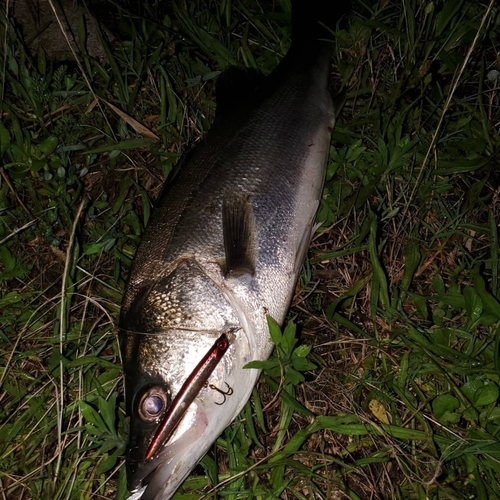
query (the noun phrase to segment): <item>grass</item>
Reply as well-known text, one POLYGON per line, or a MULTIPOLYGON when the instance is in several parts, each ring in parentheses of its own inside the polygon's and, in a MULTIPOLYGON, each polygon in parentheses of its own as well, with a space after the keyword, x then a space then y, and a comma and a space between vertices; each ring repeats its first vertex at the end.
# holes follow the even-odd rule
MULTIPOLYGON (((500 499, 500 312, 498 225, 500 220, 498 167, 500 110, 499 11, 495 2, 405 0, 356 3, 348 27, 337 35, 333 83, 348 86, 347 102, 334 132, 319 220, 322 224, 315 236, 289 313, 298 327, 270 328, 278 346, 243 413, 224 433, 177 494, 176 499, 222 498, 233 499, 500 499)), ((289 3, 272 11, 272 3, 199 0, 186 4, 107 5, 120 39, 110 44, 105 31, 96 32, 106 57, 96 61, 80 43, 78 63, 53 63, 41 53, 31 54, 15 24, 2 15, 0 163, 0 499, 126 498, 123 456, 128 434, 115 324, 130 263, 161 186, 183 151, 200 139, 214 118, 214 82, 219 73, 234 63, 269 73, 287 50, 289 3)), ((83 41, 89 26, 77 27, 83 41)))

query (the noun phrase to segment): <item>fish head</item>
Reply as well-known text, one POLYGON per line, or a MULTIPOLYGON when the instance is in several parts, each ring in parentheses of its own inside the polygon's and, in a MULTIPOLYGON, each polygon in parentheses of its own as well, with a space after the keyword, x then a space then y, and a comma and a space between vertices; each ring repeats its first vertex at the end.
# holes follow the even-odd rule
MULTIPOLYGON (((181 483, 238 413, 249 397, 258 375, 257 370, 244 370, 243 366, 247 363, 251 347, 240 331, 227 333, 229 347, 218 364, 192 401, 187 405, 177 426, 164 442, 159 443, 159 450, 149 458, 149 450, 169 409, 186 382, 190 380, 199 363, 211 350, 218 339, 203 331, 203 341, 199 338, 201 332, 190 332, 194 335, 186 335, 186 331, 170 331, 173 336, 182 334, 183 341, 167 355, 163 355, 161 369, 140 369, 126 370, 126 386, 130 424, 130 437, 127 459, 128 488, 131 492, 145 487, 142 500, 166 500, 173 495, 181 483), (176 381, 184 381, 183 385, 176 381)), ((144 338, 136 354, 138 360, 145 359, 149 348, 144 348, 144 338)), ((132 337, 138 334, 126 333, 124 337, 132 337)), ((123 343, 135 344, 130 338, 123 343)))
POLYGON ((121 346, 124 365, 127 413, 130 417, 130 437, 127 459, 128 489, 143 500, 168 500, 218 437, 242 409, 250 395, 258 376, 258 370, 242 368, 256 357, 252 327, 240 310, 236 311, 231 299, 214 281, 198 271, 197 266, 190 263, 182 263, 164 279, 143 291, 141 304, 128 308, 136 313, 121 318, 121 346), (182 321, 172 323, 156 309, 165 310, 165 304, 172 301, 171 293, 175 288, 177 311, 181 311, 182 321), (157 291, 161 292, 162 300, 154 306, 157 291), (176 411, 177 417, 173 425, 168 422, 176 411), (151 325, 152 318, 158 318, 155 325, 151 325), (215 363, 211 357, 219 355, 215 363))

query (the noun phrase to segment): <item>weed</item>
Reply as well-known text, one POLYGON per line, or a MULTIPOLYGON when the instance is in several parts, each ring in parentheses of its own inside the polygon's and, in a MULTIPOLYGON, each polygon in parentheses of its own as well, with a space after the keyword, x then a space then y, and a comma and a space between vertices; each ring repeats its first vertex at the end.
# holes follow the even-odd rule
MULTIPOLYGON (((499 12, 494 0, 484 3, 410 0, 395 2, 375 1, 355 3, 349 25, 335 35, 335 67, 331 80, 348 88, 346 105, 334 132, 316 233, 290 313, 296 320, 282 331, 270 320, 270 334, 277 346, 273 358, 258 365, 265 373, 243 412, 201 462, 202 469, 188 478, 175 498, 323 498, 499 499, 500 293, 498 282, 498 240, 499 64, 498 60, 499 12)), ((123 454, 127 440, 119 350, 114 326, 131 260, 162 185, 183 152, 202 137, 214 119, 214 79, 232 64, 269 73, 288 48, 290 2, 281 2, 273 14, 270 2, 203 2, 109 6, 120 41, 111 43, 101 32, 102 60, 97 60, 83 50, 77 63, 58 64, 41 54, 31 54, 13 22, 2 13, 0 160, 0 488, 4 498, 127 498, 123 454)))

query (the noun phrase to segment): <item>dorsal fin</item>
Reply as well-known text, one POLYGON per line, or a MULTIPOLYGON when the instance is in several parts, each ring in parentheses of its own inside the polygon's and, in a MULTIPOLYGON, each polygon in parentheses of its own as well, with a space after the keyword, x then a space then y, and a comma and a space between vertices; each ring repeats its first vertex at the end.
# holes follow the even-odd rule
POLYGON ((253 275, 255 271, 255 225, 253 209, 248 196, 243 194, 236 194, 229 197, 224 198, 222 213, 223 232, 225 255, 225 272, 227 277, 236 277, 245 274, 253 275))
POLYGON ((216 100, 217 104, 216 115, 216 119, 220 119, 223 116, 233 112, 235 108, 241 107, 242 105, 247 106, 255 99, 259 89, 265 79, 265 77, 255 69, 248 68, 228 67, 218 79, 216 86, 216 100))
POLYGON ((350 0, 292 0, 292 47, 322 40, 331 40, 337 24, 350 12, 350 0))

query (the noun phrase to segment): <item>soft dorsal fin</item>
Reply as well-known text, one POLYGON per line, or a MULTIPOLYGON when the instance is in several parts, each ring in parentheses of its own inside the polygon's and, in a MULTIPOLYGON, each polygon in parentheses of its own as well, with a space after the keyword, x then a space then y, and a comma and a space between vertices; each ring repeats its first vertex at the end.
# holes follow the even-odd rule
POLYGON ((225 255, 225 271, 227 277, 233 277, 245 274, 253 275, 255 271, 255 225, 253 209, 248 196, 243 194, 236 194, 229 197, 224 198, 222 213, 223 232, 225 255))

